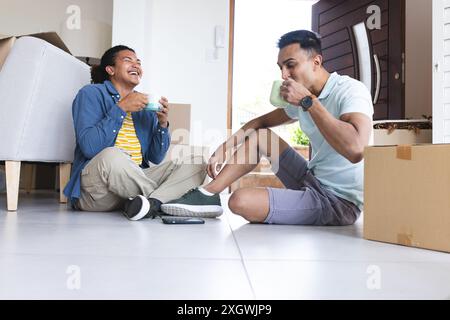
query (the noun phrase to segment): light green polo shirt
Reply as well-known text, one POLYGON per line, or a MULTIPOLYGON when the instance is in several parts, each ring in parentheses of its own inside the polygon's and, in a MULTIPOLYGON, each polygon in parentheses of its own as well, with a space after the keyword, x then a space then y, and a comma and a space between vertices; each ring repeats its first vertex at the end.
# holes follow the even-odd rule
MULTIPOLYGON (((312 154, 308 167, 323 186, 337 196, 356 204, 361 211, 363 208, 363 184, 364 162, 353 164, 333 149, 328 143, 322 135, 308 112, 304 112, 301 107, 289 106, 285 110, 290 118, 298 120, 302 131, 309 137, 312 148, 312 154)), ((341 76, 336 73, 332 73, 318 98, 321 103, 337 120, 344 114, 351 113, 361 113, 366 115, 372 120, 374 111, 370 92, 363 83, 347 76, 341 76)))

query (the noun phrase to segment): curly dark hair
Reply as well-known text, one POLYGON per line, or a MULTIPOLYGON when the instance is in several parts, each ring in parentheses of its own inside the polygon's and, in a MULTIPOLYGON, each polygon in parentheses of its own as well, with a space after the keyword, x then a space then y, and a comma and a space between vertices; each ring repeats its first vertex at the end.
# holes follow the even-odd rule
POLYGON ((115 66, 115 59, 117 55, 120 51, 128 50, 134 52, 134 50, 126 46, 122 45, 117 45, 107 50, 102 56, 100 65, 92 66, 91 71, 91 83, 102 83, 105 81, 110 79, 109 75, 106 71, 106 66, 115 66))

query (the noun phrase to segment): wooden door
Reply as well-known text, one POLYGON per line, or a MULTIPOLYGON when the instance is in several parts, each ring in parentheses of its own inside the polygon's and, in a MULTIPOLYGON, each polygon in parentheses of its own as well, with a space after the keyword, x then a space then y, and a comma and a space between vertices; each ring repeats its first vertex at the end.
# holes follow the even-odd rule
POLYGON ((320 34, 322 38, 324 65, 329 72, 337 72, 342 75, 348 75, 365 83, 371 92, 374 102, 374 120, 391 119, 404 119, 405 115, 404 98, 404 11, 405 5, 403 0, 321 0, 313 6, 312 19, 312 30, 320 34), (376 11, 367 10, 372 6, 379 9, 381 20, 380 29, 374 28, 372 24, 369 25, 368 20, 373 18, 376 11), (361 42, 365 40, 367 45, 361 42))

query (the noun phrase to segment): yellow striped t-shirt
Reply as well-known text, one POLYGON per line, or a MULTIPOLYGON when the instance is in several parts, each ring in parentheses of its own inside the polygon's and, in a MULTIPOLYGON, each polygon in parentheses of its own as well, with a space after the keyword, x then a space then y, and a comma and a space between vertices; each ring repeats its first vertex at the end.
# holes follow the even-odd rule
POLYGON ((142 156, 141 147, 140 143, 136 134, 131 112, 127 112, 127 116, 125 118, 121 128, 116 139, 115 146, 116 147, 121 149, 128 153, 131 157, 131 158, 136 164, 141 165, 142 161, 142 156))

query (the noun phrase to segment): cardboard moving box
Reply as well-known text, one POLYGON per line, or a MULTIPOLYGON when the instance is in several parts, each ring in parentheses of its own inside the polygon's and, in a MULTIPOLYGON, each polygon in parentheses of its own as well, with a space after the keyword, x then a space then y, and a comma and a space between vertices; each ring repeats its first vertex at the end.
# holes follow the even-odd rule
POLYGON ((369 147, 365 149, 364 216, 364 239, 373 240, 409 246, 450 252, 450 145, 419 145, 407 146, 389 146, 369 147))
POLYGON ((171 136, 171 143, 174 144, 190 145, 191 115, 191 104, 186 104, 170 103, 169 106, 170 111, 169 114, 169 129, 171 136))
MULTIPOLYGON (((183 159, 192 155, 199 157, 202 156, 205 162, 209 159, 209 146, 195 146, 190 144, 191 118, 191 105, 189 104, 170 103, 169 128, 171 135, 171 144, 164 161, 179 159, 183 159)), ((199 165, 202 162, 198 162, 199 165)))

